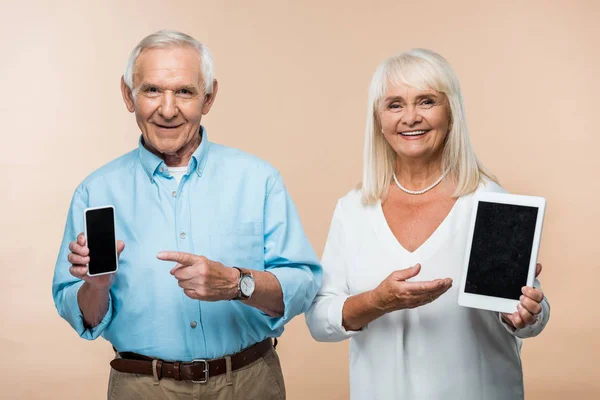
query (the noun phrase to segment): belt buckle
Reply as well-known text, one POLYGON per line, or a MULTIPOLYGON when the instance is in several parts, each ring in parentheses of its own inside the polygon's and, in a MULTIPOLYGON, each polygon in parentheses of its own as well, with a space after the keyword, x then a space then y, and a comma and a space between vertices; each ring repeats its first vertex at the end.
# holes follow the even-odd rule
POLYGON ((191 363, 192 365, 198 362, 199 363, 204 363, 204 367, 203 369, 204 375, 204 379, 196 381, 197 380, 193 380, 191 381, 195 384, 203 384, 207 382, 209 378, 209 372, 208 361, 205 359, 193 359, 191 363))

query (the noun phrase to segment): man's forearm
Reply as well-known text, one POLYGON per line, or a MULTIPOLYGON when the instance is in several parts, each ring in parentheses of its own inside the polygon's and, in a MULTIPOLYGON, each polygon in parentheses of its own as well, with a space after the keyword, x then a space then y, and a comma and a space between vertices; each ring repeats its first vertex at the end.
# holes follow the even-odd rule
POLYGON ((243 272, 252 272, 255 282, 255 290, 250 299, 242 301, 246 304, 254 307, 264 312, 273 317, 280 317, 284 315, 285 306, 284 306, 282 288, 277 278, 269 272, 253 271, 246 270, 243 272))
POLYGON ((83 315, 84 325, 88 328, 92 328, 98 325, 102 320, 108 311, 109 297, 109 290, 99 289, 93 287, 86 281, 79 290, 77 296, 78 304, 83 315))

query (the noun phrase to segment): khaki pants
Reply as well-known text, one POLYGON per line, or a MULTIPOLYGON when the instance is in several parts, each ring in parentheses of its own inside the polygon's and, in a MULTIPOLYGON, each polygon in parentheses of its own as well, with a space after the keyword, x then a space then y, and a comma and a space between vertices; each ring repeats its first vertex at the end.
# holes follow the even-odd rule
POLYGON ((194 400, 198 399, 217 400, 286 400, 284 381, 279 359, 275 350, 271 349, 262 358, 243 368, 213 377, 209 377, 208 382, 199 385, 189 381, 178 381, 168 378, 157 380, 152 376, 122 373, 111 368, 108 391, 108 400, 148 400, 179 399, 194 400))

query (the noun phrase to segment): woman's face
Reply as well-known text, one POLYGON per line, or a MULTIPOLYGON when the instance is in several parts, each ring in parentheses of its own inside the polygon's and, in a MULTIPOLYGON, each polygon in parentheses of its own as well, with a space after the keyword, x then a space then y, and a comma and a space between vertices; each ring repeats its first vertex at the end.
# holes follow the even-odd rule
POLYGON ((423 91, 401 84, 389 88, 379 104, 378 111, 383 133, 388 142, 400 159, 420 159, 426 161, 432 160, 441 155, 444 142, 450 128, 450 114, 446 96, 439 92, 431 90, 423 91))

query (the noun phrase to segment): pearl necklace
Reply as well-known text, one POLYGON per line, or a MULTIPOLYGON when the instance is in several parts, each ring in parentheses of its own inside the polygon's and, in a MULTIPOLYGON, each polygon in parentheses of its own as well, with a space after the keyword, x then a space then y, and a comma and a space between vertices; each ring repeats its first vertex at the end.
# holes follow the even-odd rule
POLYGON ((395 174, 395 172, 393 173, 393 177, 396 184, 400 189, 406 193, 413 195, 420 195, 432 189, 440 183, 444 178, 447 175, 448 171, 445 171, 436 181, 429 186, 421 190, 415 191, 404 188, 399 182, 395 174))

